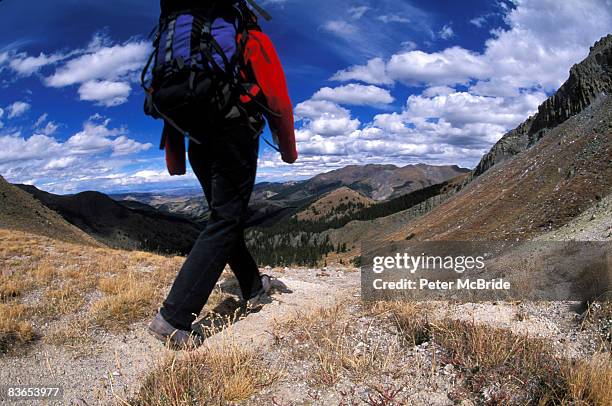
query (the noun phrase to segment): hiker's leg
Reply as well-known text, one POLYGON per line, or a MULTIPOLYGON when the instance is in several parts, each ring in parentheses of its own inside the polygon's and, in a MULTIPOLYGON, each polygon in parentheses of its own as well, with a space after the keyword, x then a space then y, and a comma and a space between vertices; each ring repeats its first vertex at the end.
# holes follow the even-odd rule
POLYGON ((230 255, 228 262, 239 283, 243 297, 246 301, 252 297, 262 289, 261 276, 257 264, 248 250, 243 233, 240 239, 230 255))
MULTIPOLYGON (((228 258, 228 262, 239 283, 242 295, 244 299, 248 299, 261 290, 262 286, 261 281, 261 276, 257 264, 248 250, 244 238, 244 232, 228 258)), ((195 147, 189 151, 191 155, 194 159, 191 159, 191 165, 195 174, 203 188, 205 197, 210 207, 211 201, 211 190, 210 161, 205 155, 206 147, 195 147), (197 153, 198 157, 194 157, 197 153)), ((250 166, 254 170, 256 167, 256 163, 250 166)), ((255 173, 251 176, 255 179, 255 173)))
POLYGON ((248 128, 242 125, 237 124, 226 128, 218 134, 211 135, 205 145, 190 144, 189 153, 190 162, 196 167, 200 166, 201 159, 207 159, 210 163, 205 165, 204 180, 210 179, 210 192, 207 197, 210 202, 210 218, 205 229, 198 238, 193 248, 180 271, 161 310, 163 317, 177 328, 190 329, 192 322, 202 309, 220 276, 232 252, 242 238, 249 200, 255 178, 258 149, 258 142, 248 128))
MULTIPOLYGON (((244 233, 241 233, 241 238, 231 252, 228 259, 228 263, 237 279, 244 299, 248 299, 258 292, 262 289, 261 276, 257 265, 246 245, 244 238, 244 233)), ((204 147, 190 150, 190 154, 195 157, 196 151, 198 151, 198 159, 192 159, 191 165, 204 191, 209 207, 211 203, 211 189, 210 160, 206 158, 202 150, 208 150, 204 147)), ((256 169, 256 161, 249 166, 254 172, 256 169)), ((257 173, 252 173, 253 183, 257 173)), ((249 198, 252 191, 252 185, 249 194, 249 198)))
MULTIPOLYGON (((248 299, 261 290, 262 286, 261 282, 261 278, 257 264, 248 250, 244 238, 244 233, 241 233, 241 237, 238 242, 232 250, 228 259, 228 262, 239 283, 243 298, 248 299)), ((202 148, 192 148, 190 153, 193 158, 191 164, 194 172, 203 188, 205 197, 209 205, 211 204, 211 189, 210 162, 202 152, 202 148), (199 150, 198 158, 195 159, 196 150, 199 150)), ((256 164, 251 167, 256 169, 256 164)))

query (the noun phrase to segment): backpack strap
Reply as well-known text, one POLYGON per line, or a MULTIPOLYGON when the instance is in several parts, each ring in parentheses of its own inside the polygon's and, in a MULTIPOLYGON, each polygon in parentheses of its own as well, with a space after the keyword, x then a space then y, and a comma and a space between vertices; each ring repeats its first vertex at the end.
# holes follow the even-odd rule
POLYGON ((165 63, 170 63, 172 60, 172 54, 174 37, 177 18, 173 16, 168 22, 168 32, 165 47, 165 55, 164 57, 165 63))
POLYGON ((270 14, 253 0, 245 0, 259 13, 266 21, 270 21, 272 18, 270 14))

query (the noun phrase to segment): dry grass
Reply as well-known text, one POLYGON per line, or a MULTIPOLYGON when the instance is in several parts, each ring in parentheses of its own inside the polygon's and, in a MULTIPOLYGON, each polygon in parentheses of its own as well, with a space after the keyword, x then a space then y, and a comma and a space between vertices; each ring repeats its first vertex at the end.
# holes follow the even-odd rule
POLYGON ((495 328, 485 324, 479 324, 458 320, 444 320, 430 325, 431 338, 436 342, 449 350, 453 357, 453 362, 471 368, 493 368, 503 365, 510 368, 514 371, 519 371, 531 375, 540 372, 540 368, 550 368, 549 364, 553 357, 551 349, 547 342, 526 336, 517 336, 505 329, 495 328))
MULTIPOLYGON (((266 360, 279 358, 294 374, 293 365, 299 365, 301 377, 314 392, 337 391, 342 395, 348 389, 348 399, 361 399, 350 394, 350 388, 368 388, 370 404, 397 404, 387 400, 401 395, 394 388, 402 389, 407 369, 420 374, 422 366, 408 355, 416 345, 428 340, 430 348, 442 351, 432 360, 431 371, 451 363, 457 373, 457 389, 448 395, 458 403, 465 399, 485 404, 518 404, 609 405, 612 391, 612 360, 610 354, 599 353, 589 360, 569 361, 558 356, 549 342, 481 324, 444 318, 434 319, 429 305, 413 303, 380 303, 364 308, 344 302, 334 306, 301 313, 276 326, 272 332, 275 339, 274 353, 264 360, 241 347, 229 344, 171 358, 149 376, 133 404, 140 405, 224 404, 243 401, 278 379, 278 372, 266 373, 266 360)), ((289 376, 289 385, 297 377, 289 376)))
POLYGON ((45 312, 50 316, 60 316, 74 313, 80 308, 84 301, 84 299, 77 287, 73 286, 66 286, 62 287, 45 289, 44 298, 44 305, 40 310, 45 312))
POLYGON ((24 291, 24 284, 19 282, 20 281, 13 280, 6 278, 2 278, 0 281, 0 301, 5 301, 11 298, 19 297, 24 291))
POLYGON ((93 304, 91 311, 93 318, 99 325, 114 329, 121 327, 125 327, 137 320, 141 319, 149 314, 159 300, 157 296, 155 287, 149 282, 145 280, 139 279, 134 274, 127 274, 109 278, 105 278, 101 279, 98 286, 99 290, 105 293, 104 297, 93 304))
POLYGON ((411 346, 416 346, 430 339, 430 327, 428 313, 428 307, 422 304, 416 302, 394 301, 389 302, 379 302, 372 305, 367 309, 369 314, 378 318, 382 316, 389 316, 398 330, 401 338, 411 346))
POLYGON ((475 393, 489 392, 489 396, 497 402, 517 404, 529 402, 533 400, 550 399, 558 400, 563 398, 564 386, 559 374, 563 363, 555 357, 550 342, 521 335, 515 335, 507 330, 476 323, 456 320, 443 320, 430 326, 431 340, 448 350, 449 362, 468 372, 467 384, 470 390, 475 393))
POLYGON ((567 366, 564 371, 564 376, 568 390, 569 399, 576 404, 589 404, 599 406, 604 406, 612 404, 612 356, 608 353, 598 353, 588 360, 580 360, 571 365, 567 366))
POLYGON ((25 344, 32 341, 35 337, 35 335, 31 324, 24 319, 25 311, 25 306, 0 303, 0 354, 5 353, 14 347, 21 344, 25 344))
MULTIPOLYGON (((368 310, 375 318, 389 313, 399 332, 407 342, 417 345, 424 341, 430 341, 446 350, 444 362, 450 363, 463 372, 466 378, 466 385, 470 392, 480 395, 487 391, 487 401, 496 404, 525 404, 529 403, 548 404, 610 405, 612 396, 612 356, 609 352, 597 353, 589 360, 570 361, 558 357, 549 341, 512 333, 507 330, 473 322, 445 319, 433 321, 427 319, 427 305, 412 302, 378 303, 368 310)), ((607 307, 599 306, 599 316, 607 307)))
POLYGON ((264 361, 253 352, 238 344, 230 341, 226 341, 219 345, 205 347, 193 352, 174 355, 148 375, 137 396, 130 403, 135 405, 158 406, 221 404, 241 401, 249 398, 259 390, 270 385, 280 377, 281 373, 279 369, 265 365, 264 361))
POLYGON ((72 320, 45 333, 43 340, 48 344, 66 347, 78 352, 90 346, 93 341, 90 330, 91 328, 90 322, 78 320, 72 320))
MULTIPOLYGON (((154 313, 164 291, 176 273, 183 259, 179 257, 165 257, 142 252, 134 252, 86 246, 64 242, 45 237, 12 230, 0 229, 0 302, 5 310, 0 315, 0 322, 3 326, 2 335, 8 337, 29 337, 24 323, 42 325, 48 322, 57 321, 58 327, 50 332, 36 331, 42 336, 53 334, 47 342, 68 344, 73 337, 75 342, 86 342, 79 337, 84 333, 72 331, 71 325, 62 326, 61 322, 68 316, 77 315, 81 324, 96 324, 105 328, 125 328, 131 324, 154 313), (19 314, 19 322, 10 319, 7 314, 19 314)), ((4 346, 11 347, 24 343, 28 340, 3 339, 4 346)))
POLYGON ((286 343, 291 355, 299 360, 305 360, 312 365, 311 378, 314 382, 327 386, 333 386, 345 375, 355 382, 363 381, 369 377, 378 376, 385 373, 391 373, 391 367, 393 359, 399 350, 399 342, 395 341, 380 340, 375 336, 380 332, 376 327, 377 322, 373 319, 364 324, 355 321, 360 315, 352 313, 344 302, 331 307, 318 309, 311 312, 297 314, 292 318, 280 325, 275 326, 274 335, 278 343, 286 343))
POLYGON ((531 402, 535 399, 562 399, 564 391, 563 383, 559 376, 563 363, 556 359, 549 343, 539 339, 513 334, 507 330, 477 323, 451 319, 429 320, 426 305, 414 302, 396 302, 394 303, 381 303, 379 307, 388 310, 392 315, 391 319, 404 339, 413 345, 418 345, 425 341, 430 341, 446 350, 442 361, 453 365, 465 373, 467 390, 480 396, 487 392, 487 400, 497 404, 522 404, 531 402))
POLYGON ((602 349, 612 352, 612 301, 608 300, 603 301, 597 301, 590 304, 583 320, 582 328, 593 331, 600 340, 602 349))

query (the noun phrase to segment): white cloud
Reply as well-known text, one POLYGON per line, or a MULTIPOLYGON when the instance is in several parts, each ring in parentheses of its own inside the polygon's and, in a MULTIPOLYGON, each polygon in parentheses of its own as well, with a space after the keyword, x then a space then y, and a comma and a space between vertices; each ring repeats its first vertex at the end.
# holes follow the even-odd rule
POLYGON ((326 116, 350 116, 350 111, 337 105, 337 104, 329 101, 319 100, 307 100, 297 105, 294 110, 294 114, 297 121, 307 119, 311 120, 326 116))
POLYGON ((0 169, 3 164, 18 162, 20 166, 25 166, 27 161, 41 159, 60 153, 61 145, 54 139, 41 134, 35 134, 26 139, 18 135, 10 135, 0 136, 0 169))
POLYGON ((29 76, 48 66, 56 66, 55 71, 49 76, 42 78, 44 84, 49 87, 60 88, 79 84, 78 92, 81 100, 94 102, 99 105, 108 106, 116 106, 126 102, 131 92, 131 87, 130 83, 134 81, 136 72, 141 70, 150 51, 150 44, 145 41, 131 41, 121 44, 113 44, 112 40, 105 35, 97 33, 86 47, 65 53, 58 52, 49 54, 42 52, 37 56, 30 56, 25 53, 11 54, 7 52, 0 54, 0 66, 10 58, 9 67, 20 76, 29 76))
POLYGON ((508 99, 501 97, 493 97, 473 95, 467 92, 456 92, 446 95, 438 95, 431 97, 413 95, 408 98, 406 110, 403 115, 410 121, 415 122, 435 118, 442 118, 456 128, 460 128, 469 123, 480 123, 495 124, 507 128, 515 126, 521 122, 531 113, 537 110, 538 105, 546 98, 546 94, 527 94, 522 97, 508 99))
POLYGON ((612 12, 607 0, 575 0, 560 2, 553 0, 515 0, 515 8, 506 10, 505 20, 510 28, 494 30, 492 36, 485 44, 484 53, 477 53, 458 47, 448 48, 438 52, 404 51, 395 54, 387 61, 372 59, 365 65, 352 66, 335 74, 332 79, 341 81, 358 80, 373 84, 386 83, 397 81, 412 85, 454 85, 475 82, 470 91, 483 95, 494 96, 516 96, 524 89, 540 87, 548 92, 556 89, 566 78, 570 67, 585 57, 589 47, 594 41, 607 34, 612 26, 612 12))
MULTIPOLYGON (((93 37, 88 46, 84 49, 75 49, 69 52, 56 52, 49 54, 42 52, 37 56, 31 56, 24 52, 17 53, 15 52, 4 52, 7 62, 10 56, 9 67, 20 76, 29 76, 40 71, 44 67, 57 65, 61 61, 88 53, 94 53, 112 41, 102 33, 96 33, 93 37)), ((0 65, 2 65, 2 55, 0 55, 0 65)))
POLYGON ((347 81, 356 80, 375 85, 392 84, 393 80, 388 75, 385 61, 381 58, 374 58, 369 60, 366 65, 356 65, 340 71, 336 72, 331 79, 337 81, 347 81))
POLYGON ((116 106, 126 102, 131 92, 131 88, 129 83, 92 80, 86 82, 81 85, 78 91, 81 100, 98 102, 97 104, 108 106, 116 106))
POLYGON ((395 23, 409 23, 410 19, 406 17, 400 16, 395 14, 392 14, 388 15, 381 15, 377 17, 378 20, 386 24, 394 22, 395 23))
POLYGON ((486 22, 487 20, 487 16, 480 16, 472 19, 469 22, 479 28, 482 28, 486 22))
POLYGON ((355 6, 357 7, 353 7, 349 8, 348 12, 352 19, 359 19, 371 8, 367 6, 355 6))
POLYGON ((125 44, 101 48, 95 52, 86 54, 70 60, 65 65, 61 67, 51 76, 46 79, 46 85, 53 87, 63 87, 75 84, 78 84, 98 79, 104 79, 111 80, 123 77, 126 75, 141 69, 149 51, 149 45, 145 42, 129 42, 125 44))
POLYGON ((98 117, 85 123, 82 131, 74 135, 66 142, 66 146, 70 149, 72 154, 97 153, 108 151, 112 152, 112 156, 118 156, 136 153, 148 150, 153 146, 149 143, 141 143, 127 137, 127 129, 123 127, 121 128, 110 128, 110 119, 102 119, 98 117))
POLYGON ((378 87, 370 85, 349 84, 347 85, 333 88, 327 87, 322 88, 313 95, 312 99, 317 100, 326 100, 345 105, 367 105, 376 107, 392 103, 394 99, 388 90, 378 87))
MULTIPOLYGON (((366 86, 351 84, 334 88, 323 88, 310 99, 296 106, 298 128, 296 133, 300 158, 295 171, 302 177, 351 164, 382 163, 402 164, 420 162, 474 166, 485 152, 507 131, 515 127, 536 111, 539 104, 566 79, 570 67, 584 58, 593 42, 607 33, 612 25, 612 12, 604 0, 569 1, 561 3, 550 0, 516 0, 514 8, 507 8, 504 18, 509 28, 493 30, 481 53, 458 47, 451 47, 435 52, 425 52, 413 49, 403 49, 387 59, 373 58, 365 64, 352 66, 337 72, 331 79, 341 81, 359 81, 374 85, 405 84, 417 91, 407 98, 405 106, 399 111, 375 115, 371 121, 362 124, 350 111, 338 104, 355 104, 366 86)), ((260 176, 281 179, 286 175, 279 158, 267 154, 262 160, 265 166, 260 176)))
MULTIPOLYGON (((0 136, 0 173, 12 182, 22 182, 29 181, 48 190, 54 190, 60 192, 69 192, 75 189, 93 188, 99 190, 105 187, 130 183, 137 184, 130 171, 126 172, 121 168, 138 161, 134 158, 122 158, 151 148, 152 144, 139 142, 128 137, 126 128, 113 128, 107 119, 93 118, 84 123, 83 129, 65 141, 61 141, 43 132, 51 132, 48 127, 56 125, 50 121, 42 131, 38 130, 28 138, 18 133, 0 136)), ((152 164, 149 159, 142 163, 152 164)), ((162 158, 159 164, 163 164, 162 158)))
POLYGON ((454 89, 448 86, 434 86, 427 88, 423 91, 422 95, 426 97, 431 97, 441 95, 448 95, 454 93, 455 91, 454 89))
POLYGON ((44 166, 44 170, 60 170, 65 169, 74 164, 77 160, 77 158, 73 156, 68 156, 66 157, 56 158, 48 161, 44 166))
POLYGON ((7 107, 8 113, 7 118, 10 119, 19 117, 25 114, 31 107, 29 103, 18 101, 19 102, 15 102, 7 107))
POLYGON ((48 122, 44 127, 40 128, 38 128, 36 132, 45 135, 49 136, 54 134, 57 130, 59 127, 56 123, 52 122, 48 122))
POLYGON ((66 55, 60 54, 55 54, 47 55, 41 52, 38 56, 35 57, 24 54, 19 54, 14 56, 9 65, 12 70, 22 76, 29 76, 37 72, 43 67, 54 64, 66 58, 66 55))
POLYGON ((0 109, 0 118, 2 118, 4 114, 4 111, 1 107, 0 109))
POLYGON ((121 156, 133 154, 147 150, 151 148, 152 144, 148 143, 144 144, 134 140, 122 135, 113 140, 112 149, 112 156, 121 156))
POLYGON ((436 85, 450 85, 460 83, 467 83, 472 77, 487 77, 490 73, 490 67, 479 55, 459 47, 451 47, 440 52, 430 53, 416 50, 393 55, 387 64, 386 68, 389 76, 398 81, 411 85, 431 84, 436 85))
POLYGON ((11 65, 12 69, 23 75, 30 74, 47 65, 56 65, 63 62, 51 75, 42 80, 46 86, 58 88, 75 85, 79 85, 78 92, 81 100, 90 101, 102 106, 116 106, 126 102, 131 92, 131 86, 135 73, 142 68, 150 50, 149 44, 144 41, 133 41, 122 44, 113 45, 110 39, 102 35, 95 35, 87 48, 75 50, 65 55, 61 54, 53 54, 48 56, 42 53, 37 57, 30 57, 22 53, 11 65))
MULTIPOLYGON (((43 113, 37 120, 34 125, 33 128, 38 128, 47 121, 48 115, 47 113, 43 113)), ((0 117, 1 119, 1 115, 0 113, 0 117)))
POLYGON ((406 51, 411 51, 417 49, 418 47, 417 43, 416 43, 413 41, 405 41, 401 43, 401 45, 402 49, 406 51))
POLYGON ((347 21, 343 20, 329 20, 323 24, 322 28, 331 33, 344 38, 349 38, 355 35, 357 31, 357 27, 351 23, 347 21))
POLYGON ((82 130, 72 136, 66 142, 61 142, 50 136, 58 127, 50 121, 42 130, 38 130, 28 138, 22 137, 20 133, 9 135, 0 136, 0 164, 16 161, 23 163, 30 160, 38 161, 42 160, 48 163, 50 158, 74 157, 79 156, 91 156, 106 153, 117 155, 124 155, 128 153, 134 153, 146 150, 152 147, 150 143, 143 144, 131 139, 126 136, 127 132, 126 128, 111 128, 109 119, 102 121, 88 121, 84 123, 82 130))
POLYGON ((297 105, 295 109, 296 120, 303 121, 302 133, 297 136, 304 140, 311 140, 314 136, 322 138, 329 137, 334 137, 346 134, 356 130, 360 125, 360 121, 351 117, 350 111, 332 102, 323 100, 308 100, 297 105))
POLYGON ((44 113, 37 119, 32 128, 36 134, 40 134, 48 136, 52 135, 59 129, 59 125, 52 121, 47 122, 48 114, 44 113))
MULTIPOLYGON (((503 133, 517 125, 537 110, 537 106, 547 97, 543 92, 525 93, 513 98, 495 97, 475 95, 468 92, 458 92, 449 87, 428 88, 428 95, 413 95, 408 98, 405 108, 401 111, 376 115, 371 122, 364 125, 351 115, 350 111, 329 100, 308 100, 297 105, 295 111, 299 127, 296 134, 300 156, 298 171, 303 174, 312 174, 350 164, 387 163, 402 165, 409 163, 426 162, 432 164, 457 164, 472 167, 478 160, 503 133)), ((273 155, 263 159, 265 166, 261 176, 268 177, 280 176, 281 163, 273 155)))
POLYGON ((454 31, 450 25, 446 23, 438 33, 439 37, 446 40, 451 38, 455 35, 454 31))

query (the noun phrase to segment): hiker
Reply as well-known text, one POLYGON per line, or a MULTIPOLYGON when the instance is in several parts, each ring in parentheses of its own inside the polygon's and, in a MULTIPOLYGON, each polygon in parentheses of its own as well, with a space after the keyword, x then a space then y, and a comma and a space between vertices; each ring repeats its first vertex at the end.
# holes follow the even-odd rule
POLYGON ((167 166, 171 175, 185 175, 185 137, 189 138, 188 157, 192 168, 202 187, 210 209, 210 216, 205 228, 195 243, 159 312, 149 326, 149 330, 154 336, 176 348, 191 346, 201 339, 192 332, 192 323, 203 308, 228 263, 239 282, 242 295, 247 307, 257 306, 266 300, 270 287, 270 277, 259 273, 258 266, 245 245, 244 230, 248 205, 255 181, 260 137, 267 121, 282 158, 288 164, 297 160, 292 107, 282 67, 271 40, 260 30, 257 17, 251 7, 268 20, 268 14, 251 0, 161 0, 161 17, 154 43, 155 50, 143 72, 142 79, 146 92, 145 113, 165 121, 160 149, 165 149, 167 166), (148 84, 146 77, 151 65, 152 80, 148 84))

